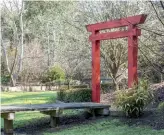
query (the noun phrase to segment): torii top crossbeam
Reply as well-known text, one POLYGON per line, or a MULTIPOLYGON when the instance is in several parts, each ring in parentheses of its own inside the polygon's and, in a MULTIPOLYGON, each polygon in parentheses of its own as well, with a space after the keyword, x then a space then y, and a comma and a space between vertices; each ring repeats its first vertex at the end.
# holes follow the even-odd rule
POLYGON ((106 40, 110 39, 123 38, 127 37, 128 39, 128 87, 132 87, 133 84, 138 82, 137 75, 137 64, 138 44, 138 36, 142 35, 141 34, 141 30, 137 28, 138 23, 139 24, 143 24, 145 22, 147 15, 143 14, 140 15, 134 16, 133 16, 110 21, 93 24, 87 25, 87 30, 92 33, 89 38, 89 39, 92 43, 92 101, 95 102, 100 102, 100 40, 106 40), (128 28, 128 30, 123 31, 119 31, 104 33, 99 33, 100 30, 116 28, 123 27, 124 27, 127 26, 128 28))
POLYGON ((87 30, 90 32, 98 30, 101 30, 114 28, 127 26, 132 25, 143 24, 145 21, 147 15, 142 14, 142 15, 133 16, 119 19, 114 20, 110 21, 104 22, 93 24, 91 24, 87 25, 87 30))

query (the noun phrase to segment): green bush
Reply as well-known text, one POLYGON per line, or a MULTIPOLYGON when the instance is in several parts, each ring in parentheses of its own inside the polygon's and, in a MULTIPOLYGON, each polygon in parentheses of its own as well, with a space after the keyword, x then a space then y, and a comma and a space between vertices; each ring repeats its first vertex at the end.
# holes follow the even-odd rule
POLYGON ((158 111, 163 114, 164 114, 164 102, 161 102, 158 106, 158 111))
POLYGON ((66 89, 59 89, 61 90, 57 92, 57 100, 64 101, 66 94, 66 89))
POLYGON ((102 93, 106 93, 110 91, 112 88, 113 90, 113 83, 104 83, 102 84, 101 85, 101 91, 102 93))
POLYGON ((51 68, 41 77, 42 83, 44 83, 51 82, 55 80, 60 80, 65 79, 65 73, 63 69, 58 66, 55 66, 51 68))
MULTIPOLYGON (((86 85, 70 85, 70 89, 79 89, 88 88, 88 86, 86 85)), ((60 88, 63 89, 68 89, 68 85, 61 85, 60 88)))
POLYGON ((5 85, 10 82, 10 76, 8 75, 2 75, 1 78, 1 84, 4 84, 5 85))
POLYGON ((138 86, 134 86, 134 87, 130 89, 117 91, 115 94, 115 105, 118 107, 122 108, 122 109, 126 114, 126 116, 131 117, 138 117, 142 115, 143 114, 143 110, 151 101, 153 96, 151 92, 148 90, 148 86, 147 81, 142 81, 140 82, 139 82, 138 86))
POLYGON ((77 89, 65 90, 61 90, 58 92, 57 93, 57 100, 59 100, 65 102, 90 102, 91 100, 91 89, 86 89, 86 88, 84 89, 77 89))

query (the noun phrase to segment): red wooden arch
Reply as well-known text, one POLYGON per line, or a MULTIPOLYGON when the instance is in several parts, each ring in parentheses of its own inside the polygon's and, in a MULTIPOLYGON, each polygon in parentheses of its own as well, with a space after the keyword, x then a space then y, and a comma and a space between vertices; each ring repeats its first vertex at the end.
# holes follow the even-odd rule
POLYGON ((142 14, 142 15, 133 16, 125 18, 121 18, 121 19, 104 22, 93 24, 87 25, 87 30, 92 33, 89 38, 89 39, 92 43, 92 101, 95 102, 100 102, 100 40, 106 40, 110 39, 123 38, 127 37, 128 39, 128 85, 129 89, 133 84, 138 82, 137 73, 137 64, 138 44, 138 36, 142 35, 141 34, 141 30, 137 28, 137 24, 142 24, 145 22, 147 15, 142 14), (125 27, 126 25, 128 28, 128 30, 124 31, 120 31, 104 33, 99 33, 100 30, 115 28, 121 27, 125 27))

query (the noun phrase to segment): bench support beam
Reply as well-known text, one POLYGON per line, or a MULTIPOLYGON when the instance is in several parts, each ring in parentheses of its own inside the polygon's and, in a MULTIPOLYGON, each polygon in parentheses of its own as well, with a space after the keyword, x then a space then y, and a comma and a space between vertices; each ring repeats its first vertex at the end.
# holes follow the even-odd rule
POLYGON ((59 126, 60 119, 59 118, 59 117, 50 116, 50 125, 53 129, 54 128, 58 126, 59 126))
POLYGON ((63 110, 57 109, 58 110, 48 111, 42 111, 41 113, 48 115, 50 115, 50 126, 53 128, 57 127, 58 126, 59 126, 60 119, 59 118, 62 114, 63 110))

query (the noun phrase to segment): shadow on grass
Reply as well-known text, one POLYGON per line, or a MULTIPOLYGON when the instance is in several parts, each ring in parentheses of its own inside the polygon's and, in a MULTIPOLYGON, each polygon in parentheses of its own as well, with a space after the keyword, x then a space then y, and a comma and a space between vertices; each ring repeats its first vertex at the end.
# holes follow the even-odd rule
MULTIPOLYGON (((43 118, 37 118, 32 120, 28 120, 28 122, 26 121, 25 123, 24 120, 19 120, 19 125, 18 123, 16 128, 14 128, 14 135, 41 135, 40 131, 43 130, 48 129, 49 127, 50 122, 49 124, 49 118, 47 117, 43 118)), ((4 130, 3 128, 2 128, 1 129, 2 134, 4 130)))

